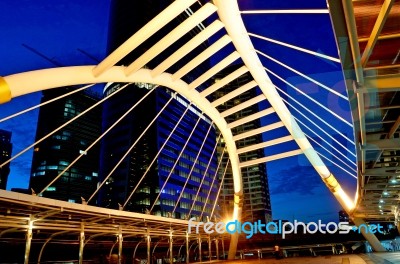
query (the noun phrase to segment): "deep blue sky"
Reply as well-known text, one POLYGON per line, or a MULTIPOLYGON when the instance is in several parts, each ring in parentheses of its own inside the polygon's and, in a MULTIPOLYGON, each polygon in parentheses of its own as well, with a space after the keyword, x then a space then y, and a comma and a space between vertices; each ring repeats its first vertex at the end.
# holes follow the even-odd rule
MULTIPOLYGON (((56 66, 50 60, 62 65, 96 64, 94 60, 78 50, 82 50, 99 60, 104 58, 106 49, 109 0, 88 0, 84 1, 72 0, 55 1, 51 0, 27 0, 13 1, 0 1, 0 8, 3 12, 0 18, 0 32, 2 37, 0 43, 0 76, 31 70, 56 66), (48 58, 49 61, 24 46, 25 44, 48 58)), ((269 163, 268 168, 273 214, 274 219, 313 221, 320 219, 327 221, 337 221, 340 207, 303 155, 269 163)), ((293 44, 332 56, 338 57, 328 14, 320 15, 243 15, 248 31, 293 44)), ((342 77, 339 64, 328 61, 262 41, 253 41, 256 48, 331 87, 333 87, 345 95, 342 77)), ((263 60, 264 64, 279 74, 286 80, 305 91, 325 105, 329 105, 349 120, 350 116, 346 103, 331 96, 307 80, 267 60, 263 60)), ((37 116, 37 110, 18 118, 0 123, 0 129, 13 131, 13 154, 17 153, 33 141, 37 116)), ((326 2, 321 0, 305 1, 260 1, 240 1, 242 10, 267 8, 276 9, 301 8, 326 8, 326 2)), ((29 178, 30 162, 33 153, 29 151, 12 163, 11 172, 9 179, 8 189, 15 187, 27 187, 29 178)), ((12 103, 0 105, 0 118, 38 103, 40 99, 40 93, 13 99, 12 103)), ((325 118, 336 127, 351 136, 351 130, 302 97, 284 83, 272 77, 275 83, 290 95, 295 97, 325 118)), ((330 167, 350 192, 350 196, 354 196, 355 179, 332 166, 330 167)))

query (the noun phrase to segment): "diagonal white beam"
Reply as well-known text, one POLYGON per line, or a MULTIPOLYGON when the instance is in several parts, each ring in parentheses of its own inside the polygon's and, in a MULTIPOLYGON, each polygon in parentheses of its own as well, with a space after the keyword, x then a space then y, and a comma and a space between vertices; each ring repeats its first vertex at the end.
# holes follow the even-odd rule
POLYGON ((262 94, 246 101, 222 112, 221 115, 222 117, 226 117, 232 114, 242 110, 250 106, 260 102, 266 99, 265 97, 266 96, 262 94))
POLYGON ((215 107, 233 98, 238 96, 243 93, 257 86, 257 84, 254 80, 244 85, 225 95, 212 102, 211 104, 215 107))
POLYGON ((247 72, 248 72, 248 70, 246 66, 243 66, 238 69, 234 71, 220 80, 219 80, 212 85, 201 92, 201 95, 206 96, 214 92, 232 81, 239 77, 243 74, 247 72))
POLYGON ((126 41, 108 56, 99 64, 93 68, 93 74, 96 78, 98 76, 113 66, 128 54, 151 36, 160 29, 173 19, 175 18, 186 9, 190 7, 197 0, 176 0, 163 11, 133 35, 126 41))
POLYGON ((382 30, 387 18, 388 17, 392 6, 395 1, 393 0, 385 0, 383 3, 380 11, 376 21, 372 30, 366 46, 362 55, 361 59, 361 63, 364 68, 367 64, 370 56, 371 55, 379 36, 381 31, 382 30))
POLYGON ((170 56, 153 69, 151 73, 152 77, 154 77, 160 74, 165 71, 174 64, 190 52, 196 47, 207 40, 209 38, 221 29, 223 28, 223 23, 218 20, 216 20, 198 34, 184 45, 176 51, 170 56))
POLYGON ((284 123, 280 121, 269 125, 268 125, 255 129, 233 136, 233 140, 236 141, 240 140, 241 139, 256 135, 272 130, 277 128, 284 127, 284 123))
POLYGON ((125 69, 125 74, 128 76, 142 67, 158 55, 167 48, 197 25, 199 24, 216 11, 217 8, 211 3, 207 3, 191 16, 175 28, 159 41, 138 58, 125 69))
POLYGON ((246 123, 270 114, 275 112, 273 108, 271 106, 270 108, 263 110, 240 119, 230 123, 228 123, 228 127, 231 129, 235 127, 239 126, 246 123))
POLYGON ((302 154, 303 154, 302 150, 298 149, 299 150, 295 150, 286 152, 257 159, 243 162, 242 162, 238 165, 242 168, 251 166, 279 159, 281 159, 297 155, 302 154))
POLYGON ((199 86, 220 71, 235 61, 240 58, 240 57, 239 53, 235 51, 228 56, 226 57, 213 67, 207 71, 191 83, 189 85, 189 89, 193 89, 199 86))
POLYGON ((237 151, 238 154, 240 154, 255 150, 271 146, 286 142, 293 140, 293 137, 290 135, 287 136, 271 140, 256 144, 241 148, 240 147, 237 151))
POLYGON ((198 55, 192 60, 172 75, 172 79, 175 80, 179 79, 189 72, 216 53, 225 46, 231 42, 231 38, 229 36, 225 35, 211 45, 205 50, 198 55))
MULTIPOLYGON (((225 25, 227 32, 232 37, 232 42, 239 53, 244 63, 249 69, 250 72, 271 105, 275 110, 281 120, 289 131, 300 148, 324 182, 334 195, 346 211, 350 212, 354 207, 354 203, 344 191, 340 185, 311 145, 277 92, 272 82, 266 73, 250 39, 242 19, 241 19, 237 1, 231 0, 214 0, 214 4, 218 7, 218 14, 221 20, 225 25)), ((228 259, 234 259, 236 248, 235 241, 233 241, 228 255, 228 259)), ((347 102, 348 97, 344 97, 347 102)), ((237 211, 241 211, 239 208, 237 211)))

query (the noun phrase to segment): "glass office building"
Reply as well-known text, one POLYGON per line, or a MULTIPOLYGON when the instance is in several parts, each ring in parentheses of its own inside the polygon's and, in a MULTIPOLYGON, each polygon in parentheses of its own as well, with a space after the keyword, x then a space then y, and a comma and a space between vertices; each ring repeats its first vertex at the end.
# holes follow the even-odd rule
MULTIPOLYGON (((11 158, 12 151, 12 147, 11 138, 12 134, 10 131, 2 130, 0 128, 0 164, 4 163, 5 162, 11 158)), ((0 168, 0 189, 6 189, 7 185, 7 182, 10 171, 10 163, 7 164, 0 168)))
MULTIPOLYGON (((54 133, 46 139, 35 145, 33 155, 30 183, 30 187, 37 193, 41 192, 49 183, 69 166, 71 167, 63 173, 61 177, 52 184, 43 192, 42 196, 77 203, 82 203, 81 197, 88 199, 95 190, 98 182, 99 162, 99 153, 100 143, 95 144, 93 148, 86 152, 84 151, 100 136, 101 130, 101 104, 71 123, 54 133), (79 155, 83 155, 77 162, 71 166, 70 165, 79 155)), ((81 113, 99 101, 99 95, 87 92, 79 92, 41 107, 39 113, 36 135, 36 142, 81 113)), ((41 102, 45 102, 71 90, 72 88, 62 88, 52 90, 44 91, 41 102)))
MULTIPOLYGON (((217 173, 216 139, 216 133, 212 122, 184 98, 165 87, 155 87, 149 84, 141 83, 131 84, 121 91, 122 83, 111 83, 104 88, 104 95, 109 97, 104 106, 103 117, 103 131, 111 126, 147 93, 151 93, 116 125, 104 138, 101 149, 100 178, 106 181, 99 194, 99 202, 101 206, 112 208, 123 208, 126 210, 184 219, 194 216, 207 217, 215 204, 218 187, 217 173), (161 113, 152 125, 148 126, 160 111, 161 113), (162 112, 161 110, 172 97, 172 99, 162 112)), ((116 48, 170 3, 170 1, 112 1, 109 48, 110 52, 116 48)), ((150 39, 121 61, 120 65, 128 65, 157 40, 150 39)), ((207 61, 184 77, 185 82, 194 79, 210 67, 207 61)), ((147 68, 152 68, 161 60, 171 54, 175 49, 171 47, 147 64, 147 68)), ((158 35, 168 34, 169 29, 187 17, 186 12, 166 26, 158 35)), ((184 43, 202 28, 196 27, 181 39, 180 44, 184 43)), ((205 42, 187 60, 193 57, 208 46, 205 42)), ((182 61, 168 70, 172 72, 186 62, 182 61)))
MULTIPOLYGON (((246 167, 241 169, 243 181, 244 197, 244 209, 242 215, 242 222, 248 221, 253 222, 259 220, 269 222, 272 216, 266 164, 262 163, 246 167)), ((225 174, 225 178, 223 184, 222 191, 219 198, 220 199, 221 213, 225 215, 230 215, 233 208, 233 197, 234 193, 232 171, 228 168, 225 174)), ((217 109, 222 112, 257 96, 261 92, 254 88, 218 106, 217 109)), ((253 80, 250 75, 246 73, 223 87, 215 93, 218 99, 228 93, 229 93, 253 80)), ((259 105, 255 104, 240 111, 226 117, 228 123, 232 122, 250 115, 259 112, 259 105)), ((256 119, 231 129, 234 135, 261 127, 261 119, 256 119)), ((236 141, 237 148, 242 148, 251 145, 263 142, 262 138, 262 134, 252 136, 236 141)), ((247 161, 264 157, 264 149, 260 149, 238 155, 241 162, 247 161)), ((230 66, 216 76, 216 81, 226 76, 238 68, 240 66, 230 66)), ((222 176, 228 158, 224 158, 220 174, 222 176)), ((219 149, 222 150, 224 145, 221 141, 219 149)))

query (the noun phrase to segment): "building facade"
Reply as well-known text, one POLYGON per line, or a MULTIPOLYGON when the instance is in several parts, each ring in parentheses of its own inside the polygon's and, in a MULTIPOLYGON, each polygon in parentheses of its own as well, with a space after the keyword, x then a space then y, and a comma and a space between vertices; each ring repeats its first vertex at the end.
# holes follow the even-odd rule
MULTIPOLYGON (((241 170, 243 180, 244 198, 244 209, 242 215, 242 222, 248 221, 253 222, 259 220, 268 222, 272 220, 272 215, 266 164, 258 164, 243 168, 241 170)), ((221 193, 219 198, 220 200, 221 213, 225 215, 231 215, 233 208, 233 197, 234 193, 232 172, 229 166, 225 172, 227 157, 225 157, 220 168, 220 179, 225 174, 221 193)), ((223 87, 216 92, 215 96, 219 98, 246 84, 252 79, 248 72, 223 87)), ((222 112, 234 106, 242 103, 258 95, 257 90, 254 88, 218 106, 217 109, 222 112)), ((259 105, 255 104, 231 115, 226 117, 227 122, 229 123, 255 113, 259 112, 259 105)), ((260 118, 236 127, 232 129, 233 135, 237 134, 261 127, 261 123, 260 118)), ((236 142, 237 147, 240 148, 263 142, 261 133, 258 135, 247 137, 236 142)), ((248 152, 238 155, 241 162, 264 157, 264 150, 260 149, 248 152)), ((227 68, 216 76, 215 82, 224 77, 238 68, 238 66, 234 65, 227 68)), ((224 147, 223 142, 220 142, 219 148, 220 152, 224 147)))
MULTIPOLYGON (((99 162, 99 155, 100 143, 95 144, 89 151, 85 150, 101 135, 101 105, 99 105, 56 132, 35 146, 33 154, 30 184, 30 188, 36 193, 40 193, 50 182, 61 174, 65 169, 65 171, 54 183, 47 187, 41 196, 77 203, 82 203, 81 197, 86 199, 92 195, 96 188, 98 182, 99 162), (77 162, 71 165, 80 154, 82 156, 77 162)), ((36 142, 66 123, 99 101, 99 95, 88 92, 79 92, 41 107, 39 113, 36 135, 36 142)), ((62 88, 52 90, 44 91, 41 102, 45 102, 71 90, 73 88, 62 88)))
MULTIPOLYGON (((12 134, 10 131, 2 130, 0 128, 0 164, 4 163, 5 162, 11 158, 12 150, 12 145, 11 140, 12 134)), ((6 189, 7 185, 8 178, 10 171, 10 163, 7 163, 7 164, 0 168, 0 189, 6 189)))
MULTIPOLYGON (((112 208, 122 208, 126 210, 185 219, 195 216, 207 218, 214 206, 218 189, 218 180, 214 180, 217 174, 216 137, 215 128, 211 121, 185 99, 167 88, 143 83, 134 83, 120 91, 123 84, 115 83, 105 86, 104 95, 111 97, 105 102, 103 114, 103 131, 111 126, 137 102, 148 93, 152 93, 119 122, 106 136, 102 143, 101 154, 100 180, 107 180, 99 195, 99 202, 101 206, 112 208), (149 124, 161 110, 161 113, 152 125, 149 124)), ((112 1, 109 49, 110 53, 172 1, 112 1)), ((152 44, 152 38, 121 61, 121 65, 128 65, 152 44)), ((203 65, 184 77, 185 81, 191 81, 209 68, 207 61, 203 65)), ((146 65, 149 69, 174 52, 173 48, 162 53, 146 65)), ((158 33, 160 37, 169 32, 169 28, 174 26, 187 17, 183 15, 174 20, 158 33)), ((180 44, 184 43, 194 34, 198 33, 199 28, 195 28, 181 39, 180 44)), ((202 44, 198 50, 204 50, 208 44, 202 44)), ((172 73, 179 65, 171 66, 172 73)))

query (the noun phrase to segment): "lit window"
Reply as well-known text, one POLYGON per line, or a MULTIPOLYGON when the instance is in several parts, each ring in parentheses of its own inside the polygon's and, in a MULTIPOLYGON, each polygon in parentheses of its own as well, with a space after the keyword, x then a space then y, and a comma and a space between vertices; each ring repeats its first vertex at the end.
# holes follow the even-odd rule
POLYGON ((56 191, 56 187, 52 186, 49 187, 45 190, 50 191, 56 191))
POLYGON ((73 199, 68 199, 68 202, 73 203, 77 202, 73 199))
POLYGON ((85 180, 89 180, 88 181, 92 180, 92 177, 90 176, 85 176, 85 180))

